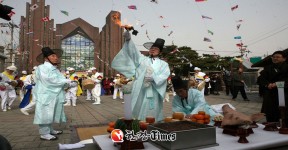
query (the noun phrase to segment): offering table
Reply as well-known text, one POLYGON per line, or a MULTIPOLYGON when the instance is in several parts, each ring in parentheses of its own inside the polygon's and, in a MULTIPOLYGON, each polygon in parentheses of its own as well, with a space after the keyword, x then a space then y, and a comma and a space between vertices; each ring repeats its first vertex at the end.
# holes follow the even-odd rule
MULTIPOLYGON (((279 132, 275 131, 263 131, 264 125, 258 123, 259 127, 257 128, 253 128, 254 133, 249 135, 246 139, 250 142, 243 144, 238 142, 239 137, 237 136, 233 136, 225 134, 222 133, 224 129, 220 128, 216 128, 216 140, 219 145, 220 146, 215 146, 207 148, 203 148, 202 150, 220 150, 231 149, 235 150, 244 149, 262 149, 273 148, 283 146, 287 146, 288 149, 288 135, 283 134, 279 134, 279 132)), ((113 150, 117 150, 120 148, 115 146, 109 137, 108 133, 107 135, 105 135, 93 136, 93 140, 101 149, 106 150, 106 149, 113 150)), ((160 148, 148 142, 144 142, 144 145, 145 149, 154 150, 156 150, 160 149, 160 148)), ((193 136, 191 136, 191 140, 193 140, 193 136)), ((177 136, 176 139, 177 141, 177 136)))

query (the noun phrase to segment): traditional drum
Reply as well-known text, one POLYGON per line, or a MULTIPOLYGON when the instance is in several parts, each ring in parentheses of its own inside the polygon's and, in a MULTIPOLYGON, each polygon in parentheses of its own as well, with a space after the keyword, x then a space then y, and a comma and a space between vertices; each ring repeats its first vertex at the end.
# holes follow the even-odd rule
POLYGON ((24 84, 25 83, 21 80, 17 80, 17 84, 16 87, 18 87, 22 88, 24 84))
POLYGON ((93 80, 89 79, 86 79, 82 81, 82 85, 83 89, 89 89, 90 90, 94 88, 95 86, 95 82, 93 80))
MULTIPOLYGON (((13 80, 8 83, 8 84, 14 87, 17 87, 18 83, 22 84, 21 83, 21 79, 20 81, 16 80, 13 80)), ((22 81, 22 83, 23 83, 23 82, 22 81)))
POLYGON ((0 91, 2 91, 6 90, 6 85, 5 87, 4 83, 0 83, 0 91))

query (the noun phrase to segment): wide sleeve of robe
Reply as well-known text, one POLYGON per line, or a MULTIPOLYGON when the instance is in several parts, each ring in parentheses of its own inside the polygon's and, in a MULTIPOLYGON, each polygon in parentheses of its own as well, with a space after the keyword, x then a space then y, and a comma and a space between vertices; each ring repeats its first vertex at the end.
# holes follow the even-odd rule
POLYGON ((182 112, 186 114, 197 114, 199 110, 200 111, 205 111, 205 113, 209 114, 211 117, 212 119, 216 114, 216 113, 206 102, 204 97, 202 93, 195 89, 189 89, 187 98, 188 104, 187 103, 185 100, 183 101, 184 107, 183 106, 180 97, 176 95, 173 100, 172 107, 172 111, 175 112, 182 112))
POLYGON ((130 41, 126 41, 123 46, 119 53, 116 55, 111 64, 112 68, 123 74, 125 77, 129 78, 133 77, 136 73, 136 68, 140 65, 141 61, 146 57, 144 55, 140 53, 140 51, 136 49, 135 45, 132 40, 128 40, 130 41))
MULTIPOLYGON (((37 101, 45 105, 48 105, 52 99, 53 100, 56 99, 56 98, 62 90, 63 92, 65 84, 70 82, 70 80, 65 78, 60 72, 60 71, 49 63, 45 62, 44 64, 39 66, 36 70, 36 84, 33 90, 33 95, 35 96, 36 100, 37 101)), ((58 99, 64 102, 65 98, 58 99)))

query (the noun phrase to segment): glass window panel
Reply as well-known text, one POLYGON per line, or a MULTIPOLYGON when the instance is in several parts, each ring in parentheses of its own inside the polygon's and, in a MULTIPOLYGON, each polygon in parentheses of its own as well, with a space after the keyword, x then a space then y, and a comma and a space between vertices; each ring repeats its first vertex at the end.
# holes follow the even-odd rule
POLYGON ((62 59, 61 57, 62 63, 62 69, 66 71, 67 67, 73 67, 77 70, 75 71, 84 70, 85 70, 90 67, 94 66, 94 43, 88 39, 78 34, 77 34, 73 36, 65 39, 60 43, 62 43, 61 48, 63 49, 64 53, 62 59))

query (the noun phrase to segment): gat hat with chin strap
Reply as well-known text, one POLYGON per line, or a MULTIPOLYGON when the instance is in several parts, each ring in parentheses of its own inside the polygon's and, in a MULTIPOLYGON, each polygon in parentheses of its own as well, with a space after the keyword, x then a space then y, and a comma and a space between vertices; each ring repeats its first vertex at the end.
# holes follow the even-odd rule
POLYGON ((183 81, 180 76, 176 76, 171 79, 173 86, 174 90, 181 89, 187 89, 188 87, 188 81, 183 81))
POLYGON ((44 58, 46 58, 51 55, 54 54, 55 54, 60 58, 62 56, 63 52, 61 49, 52 49, 48 47, 44 47, 40 50, 43 52, 39 54, 36 58, 37 61, 41 63, 45 62, 44 61, 44 58))
POLYGON ((159 38, 158 37, 154 43, 152 42, 148 42, 143 44, 143 46, 147 49, 152 49, 150 48, 155 47, 159 48, 160 51, 162 51, 164 47, 165 41, 164 39, 159 38))

